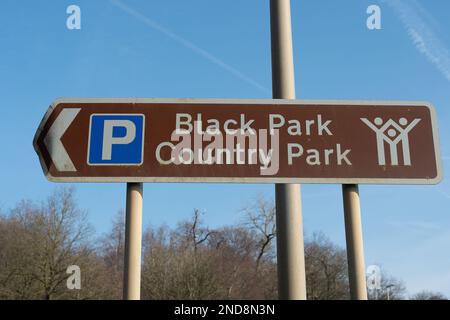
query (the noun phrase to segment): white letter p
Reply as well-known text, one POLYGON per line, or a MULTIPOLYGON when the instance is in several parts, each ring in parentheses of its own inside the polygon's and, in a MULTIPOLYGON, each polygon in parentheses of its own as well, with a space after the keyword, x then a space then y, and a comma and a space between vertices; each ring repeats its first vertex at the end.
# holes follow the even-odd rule
POLYGON ((129 144, 135 140, 136 136, 136 126, 132 121, 128 120, 105 120, 104 123, 103 141, 102 156, 102 160, 111 160, 112 154, 112 145, 120 145, 129 144), (125 128, 125 135, 122 137, 113 137, 113 132, 115 127, 120 127, 125 128))

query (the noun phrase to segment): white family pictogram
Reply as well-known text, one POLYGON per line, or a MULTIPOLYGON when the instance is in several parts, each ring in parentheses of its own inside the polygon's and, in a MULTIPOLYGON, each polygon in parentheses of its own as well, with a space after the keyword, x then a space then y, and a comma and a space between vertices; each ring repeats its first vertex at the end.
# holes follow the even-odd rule
POLYGON ((361 121, 376 133, 378 158, 378 165, 386 165, 385 141, 389 146, 390 158, 392 166, 399 166, 398 153, 398 145, 401 143, 403 158, 403 165, 410 166, 411 162, 409 142, 409 133, 422 119, 415 119, 409 123, 406 118, 400 118, 398 123, 392 119, 387 120, 385 123, 381 117, 375 118, 373 123, 366 118, 361 118, 361 121))

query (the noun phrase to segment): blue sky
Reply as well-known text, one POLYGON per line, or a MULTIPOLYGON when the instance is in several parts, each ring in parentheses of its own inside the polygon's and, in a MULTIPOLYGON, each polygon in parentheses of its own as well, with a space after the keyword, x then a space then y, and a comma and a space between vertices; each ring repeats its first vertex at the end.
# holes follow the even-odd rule
MULTIPOLYGON (((231 1, 227 0, 175 0, 155 1, 133 0, 99 0, 43 1, 2 0, 0 15, 0 90, 1 96, 0 139, 3 149, 0 159, 0 209, 5 211, 22 198, 37 200, 44 198, 57 186, 45 180, 32 145, 33 135, 48 105, 58 97, 158 97, 271 98, 270 40, 268 0, 231 1), (68 30, 66 9, 71 3, 81 7, 81 30, 68 30)), ((365 244, 366 265, 379 264, 390 273, 404 280, 411 294, 422 289, 437 290, 450 296, 450 181, 446 168, 450 160, 450 113, 448 104, 450 100, 450 2, 445 0, 341 0, 292 0, 292 12, 297 98, 302 99, 391 100, 429 100, 437 108, 445 180, 438 186, 360 186, 365 244), (382 14, 382 30, 368 30, 366 8, 372 4, 380 5, 382 14)), ((213 227, 240 221, 239 210, 260 193, 273 197, 273 185, 145 184, 144 224, 174 224, 190 216, 194 207, 205 211, 205 222, 213 227)), ((322 231, 338 244, 345 245, 341 192, 339 185, 302 185, 305 234, 322 231)), ((125 184, 77 184, 76 189, 80 206, 88 210, 90 220, 99 233, 107 231, 116 212, 125 205, 125 184)))

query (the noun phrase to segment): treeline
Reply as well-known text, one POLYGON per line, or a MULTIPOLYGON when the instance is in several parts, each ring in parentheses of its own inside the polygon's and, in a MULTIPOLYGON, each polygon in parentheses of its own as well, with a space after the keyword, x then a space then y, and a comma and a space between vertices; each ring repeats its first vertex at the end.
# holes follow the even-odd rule
MULTIPOLYGON (((85 212, 78 207, 74 199, 73 188, 58 189, 45 201, 39 204, 28 201, 19 202, 15 208, 0 214, 0 299, 121 299, 124 249, 124 215, 122 211, 117 214, 108 233, 99 238, 87 221, 85 212), (72 265, 80 266, 81 273, 81 289, 69 290, 66 283, 69 276, 66 269, 72 265)), ((176 228, 160 227, 148 227, 144 230, 142 259, 141 294, 143 299, 277 299, 276 236, 274 204, 269 200, 259 197, 252 206, 243 210, 241 223, 212 230, 203 224, 201 211, 194 210, 190 219, 179 223, 176 228)), ((346 254, 344 250, 331 242, 322 234, 315 234, 305 242, 307 289, 308 299, 349 299, 346 254)), ((404 299, 406 290, 402 282, 386 275, 382 279, 382 289, 375 295, 371 293, 370 298, 385 299, 388 285, 391 299, 404 299)), ((423 292, 412 298, 425 299, 445 299, 443 295, 430 292, 423 292)))

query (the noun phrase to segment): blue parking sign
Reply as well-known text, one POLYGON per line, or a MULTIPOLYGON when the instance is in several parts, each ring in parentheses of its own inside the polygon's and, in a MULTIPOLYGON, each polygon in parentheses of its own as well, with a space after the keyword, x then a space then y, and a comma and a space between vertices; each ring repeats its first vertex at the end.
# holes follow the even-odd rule
POLYGON ((90 119, 89 136, 88 157, 87 161, 89 165, 139 165, 143 163, 143 147, 145 123, 145 116, 142 114, 93 114, 90 119))

